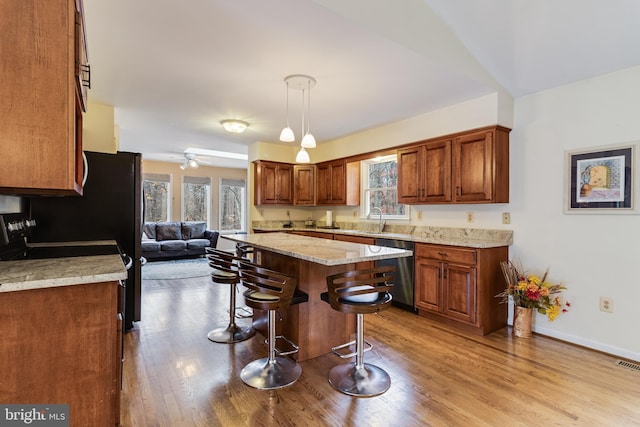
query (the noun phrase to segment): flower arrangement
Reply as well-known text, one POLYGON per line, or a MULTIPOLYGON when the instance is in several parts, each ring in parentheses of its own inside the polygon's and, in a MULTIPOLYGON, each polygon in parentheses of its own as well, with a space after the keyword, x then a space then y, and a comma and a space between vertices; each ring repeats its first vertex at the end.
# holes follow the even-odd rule
POLYGON ((501 262, 502 270, 507 284, 507 288, 495 297, 501 297, 503 303, 508 301, 511 296, 515 305, 521 307, 535 309, 538 313, 546 315, 550 321, 554 321, 559 314, 567 312, 570 306, 570 302, 563 303, 560 298, 559 293, 567 288, 559 284, 553 284, 546 281, 548 274, 548 269, 541 279, 535 275, 526 275, 522 269, 517 269, 513 262, 501 262))

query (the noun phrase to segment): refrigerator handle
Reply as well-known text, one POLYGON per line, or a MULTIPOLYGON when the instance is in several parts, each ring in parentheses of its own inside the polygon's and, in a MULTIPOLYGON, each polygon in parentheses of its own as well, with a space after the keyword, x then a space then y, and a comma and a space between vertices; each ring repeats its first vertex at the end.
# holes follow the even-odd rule
POLYGON ((88 162, 84 151, 82 152, 83 164, 83 170, 82 187, 84 187, 88 177, 88 162))

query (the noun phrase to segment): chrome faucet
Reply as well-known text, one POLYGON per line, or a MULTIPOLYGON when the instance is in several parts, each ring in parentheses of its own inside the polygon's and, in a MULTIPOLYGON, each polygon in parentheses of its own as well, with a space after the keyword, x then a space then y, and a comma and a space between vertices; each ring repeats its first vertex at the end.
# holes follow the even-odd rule
MULTIPOLYGON (((382 233, 386 222, 384 221, 383 220, 383 215, 382 211, 380 207, 372 207, 371 210, 372 211, 376 210, 378 212, 379 216, 379 220, 378 233, 382 233)), ((370 216, 371 218, 371 214, 370 212, 370 216)))

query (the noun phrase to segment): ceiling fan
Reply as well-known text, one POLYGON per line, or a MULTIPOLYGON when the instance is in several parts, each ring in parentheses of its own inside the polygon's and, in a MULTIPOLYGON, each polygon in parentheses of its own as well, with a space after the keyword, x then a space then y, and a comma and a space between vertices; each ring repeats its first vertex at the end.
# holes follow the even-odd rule
POLYGON ((199 162, 195 154, 189 153, 185 153, 184 156, 185 156, 185 160, 180 166, 181 170, 185 170, 188 168, 198 168, 199 166, 199 162))

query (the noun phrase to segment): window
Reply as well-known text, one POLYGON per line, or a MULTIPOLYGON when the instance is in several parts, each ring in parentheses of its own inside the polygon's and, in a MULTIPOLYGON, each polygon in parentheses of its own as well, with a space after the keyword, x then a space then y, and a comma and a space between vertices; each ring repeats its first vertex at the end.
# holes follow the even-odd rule
POLYGON ((170 185, 171 177, 167 174, 143 174, 144 219, 145 222, 170 221, 170 185))
POLYGON ((220 181, 220 201, 219 208, 220 212, 219 219, 219 230, 222 232, 241 232, 245 231, 246 217, 246 202, 245 189, 246 185, 244 180, 222 178, 220 181))
POLYGON ((210 220, 210 214, 211 198, 210 200, 211 180, 209 177, 197 177, 183 176, 182 203, 182 221, 203 221, 209 224, 210 220))
POLYGON ((372 212, 372 208, 380 208, 382 212, 383 217, 391 219, 409 219, 409 210, 407 206, 398 203, 398 199, 397 184, 398 180, 397 155, 391 155, 363 161, 361 165, 362 174, 361 215, 367 217, 372 214, 377 217, 377 211, 372 212))

